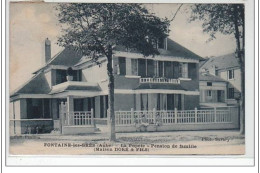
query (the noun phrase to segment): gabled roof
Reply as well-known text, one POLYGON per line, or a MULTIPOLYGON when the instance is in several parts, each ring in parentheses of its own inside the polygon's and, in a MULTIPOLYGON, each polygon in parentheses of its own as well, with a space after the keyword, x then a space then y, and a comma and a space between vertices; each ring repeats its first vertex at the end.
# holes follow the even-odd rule
POLYGON ((26 83, 21 87, 15 91, 15 92, 11 94, 11 97, 20 94, 47 94, 49 93, 51 89, 46 79, 44 74, 43 73, 39 73, 33 77, 26 83))
POLYGON ((217 76, 212 75, 208 73, 200 73, 199 75, 199 79, 200 81, 204 81, 219 82, 227 82, 225 80, 217 76))
MULTIPOLYGON (((204 60, 203 58, 191 51, 174 41, 168 38, 167 39, 167 50, 163 49, 159 49, 160 55, 169 56, 177 57, 181 57, 187 59, 204 60)), ((116 46, 113 50, 125 52, 126 50, 126 48, 122 46, 116 46)), ((135 53, 139 53, 138 52, 134 50, 130 50, 129 52, 135 53)))
MULTIPOLYGON (((79 63, 79 62, 84 63, 85 62, 83 56, 79 53, 72 49, 65 48, 65 49, 60 52, 57 54, 52 58, 42 67, 35 72, 34 71, 35 76, 27 83, 10 96, 14 96, 20 94, 46 94, 50 93, 51 88, 50 88, 48 83, 43 72, 43 70, 52 65, 56 65, 68 67, 72 67, 79 63)), ((202 59, 202 58, 196 54, 182 46, 176 42, 168 38, 167 39, 167 50, 162 49, 158 49, 161 55, 176 57, 181 57, 187 59, 203 60, 202 59)), ((168 85, 160 85, 160 86, 149 84, 142 84, 136 89, 164 89, 183 90, 183 88, 179 85, 169 87, 168 85)), ((96 88, 71 87, 73 88, 67 88, 64 90, 84 90, 82 89, 99 90, 96 88)), ((117 46, 114 50, 126 51, 126 49, 121 46, 117 46)))
POLYGON ((213 65, 215 65, 218 70, 224 69, 235 68, 240 67, 238 62, 238 58, 237 60, 235 53, 229 53, 231 54, 222 55, 224 56, 213 57, 209 59, 205 62, 206 63, 202 65, 201 68, 203 68, 207 69, 212 68, 213 65))

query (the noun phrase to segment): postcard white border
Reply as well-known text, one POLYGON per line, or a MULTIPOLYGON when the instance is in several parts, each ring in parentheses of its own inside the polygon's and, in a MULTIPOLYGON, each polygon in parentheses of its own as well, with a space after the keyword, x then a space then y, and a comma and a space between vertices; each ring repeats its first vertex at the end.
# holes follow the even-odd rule
MULTIPOLYGON (((187 156, 130 156, 125 155, 121 156, 47 156, 7 156, 6 161, 7 165, 11 166, 20 165, 34 166, 47 165, 73 165, 77 166, 104 165, 112 165, 131 166, 136 165, 140 166, 146 165, 155 166, 153 165, 166 166, 173 165, 177 166, 186 165, 193 166, 197 165, 214 166, 222 165, 247 166, 253 166, 256 160, 254 160, 254 156, 255 152, 253 147, 254 143, 254 135, 258 134, 257 128, 258 116, 255 117, 255 129, 254 126, 254 110, 257 116, 258 107, 256 99, 255 105, 251 103, 246 102, 246 115, 252 115, 250 116, 246 116, 246 154, 242 156, 187 156)), ((254 57, 254 53, 255 51, 257 56, 257 50, 254 50, 254 19, 254 13, 253 15, 254 4, 253 0, 249 0, 245 1, 241 0, 197 0, 196 3, 245 3, 246 11, 246 57, 254 57)), ((258 87, 254 85, 254 80, 257 86, 257 82, 254 78, 258 68, 253 69, 258 63, 258 59, 255 62, 248 59, 246 61, 246 98, 253 98, 257 97, 257 90, 254 94, 254 89, 249 89, 253 86, 257 89, 258 87)), ((9 99, 8 92, 8 79, 9 63, 6 58, 2 58, 2 74, 6 82, 3 81, 2 88, 2 94, 6 97, 2 97, 2 115, 5 115, 5 112, 8 112, 8 104, 3 104, 9 99)), ((8 8, 9 10, 9 0, 6 1, 6 8, 2 7, 2 13, 7 15, 3 23, 2 30, 3 28, 2 38, 6 35, 6 44, 4 44, 4 39, 2 39, 2 52, 8 57, 9 47, 8 39, 9 31, 8 21, 9 17, 8 8)), ((194 3, 194 1, 186 0, 171 1, 167 0, 160 1, 153 0, 149 1, 139 1, 137 2, 152 3, 194 3)), ((8 128, 5 128, 5 124, 6 120, 5 116, 2 116, 2 127, 3 129, 2 134, 3 140, 6 136, 5 132, 8 132, 8 128)), ((8 149, 8 145, 9 141, 8 138, 2 143, 3 147, 3 155, 8 149)), ((83 1, 77 0, 77 2, 112 2, 107 0, 87 1, 83 1)), ((137 1, 116 0, 115 2, 135 2, 137 1)), ((257 151, 258 139, 256 135, 255 141, 256 143, 255 148, 257 151)), ((48 2, 58 2, 54 1, 48 0, 48 2)))

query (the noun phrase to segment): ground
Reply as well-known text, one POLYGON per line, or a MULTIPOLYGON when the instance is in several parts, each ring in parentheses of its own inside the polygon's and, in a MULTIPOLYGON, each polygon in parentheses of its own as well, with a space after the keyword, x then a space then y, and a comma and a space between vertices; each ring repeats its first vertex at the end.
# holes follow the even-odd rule
POLYGON ((151 154, 176 155, 181 154, 235 154, 240 155, 245 153, 245 140, 244 136, 240 134, 238 130, 226 130, 204 131, 182 131, 160 132, 146 132, 124 133, 117 133, 117 142, 110 142, 107 137, 107 135, 103 130, 94 134, 78 135, 43 134, 31 135, 15 136, 10 138, 10 146, 9 150, 11 155, 76 155, 99 154, 140 154, 144 155, 151 154))

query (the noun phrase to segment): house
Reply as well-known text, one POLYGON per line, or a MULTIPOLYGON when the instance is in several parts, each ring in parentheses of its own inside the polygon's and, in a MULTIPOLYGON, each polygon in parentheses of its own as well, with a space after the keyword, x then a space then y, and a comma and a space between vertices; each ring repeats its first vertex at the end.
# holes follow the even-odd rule
MULTIPOLYGON (((241 93, 241 72, 239 64, 237 59, 235 53, 225 55, 216 57, 212 57, 208 59, 203 63, 202 64, 200 68, 200 73, 203 74, 209 74, 207 75, 199 75, 201 76, 200 81, 201 102, 202 106, 204 101, 210 101, 206 98, 212 98, 216 104, 216 106, 219 105, 224 105, 219 102, 224 103, 227 105, 237 105, 237 100, 235 99, 239 97, 239 93, 241 93), (211 95, 210 97, 211 93, 210 89, 206 91, 208 93, 204 94, 202 93, 205 92, 205 82, 208 82, 209 85, 213 84, 218 85, 220 86, 216 87, 212 86, 211 87, 213 90, 214 88, 215 96, 211 95), (226 85, 226 89, 223 88, 224 85, 226 85), (224 84, 225 82, 226 80, 226 84, 224 84), (224 95, 224 100, 223 98, 224 95)), ((206 87, 210 88, 209 86, 206 87)))
MULTIPOLYGON (((108 105, 108 78, 106 70, 107 65, 107 61, 105 57, 101 58, 96 62, 70 49, 66 48, 51 59, 51 46, 50 42, 47 38, 45 41, 45 63, 41 68, 34 72, 33 78, 10 95, 10 132, 13 134, 36 133, 42 133, 54 131, 58 131, 64 134, 70 134, 91 133, 95 131, 95 123, 101 120, 106 120, 108 105)), ((161 55, 145 57, 134 50, 128 50, 120 46, 115 47, 113 57, 113 64, 115 87, 115 95, 114 100, 116 115, 116 124, 119 125, 130 123, 131 127, 129 130, 134 130, 133 125, 142 118, 148 118, 149 122, 156 124, 155 113, 163 117, 165 111, 172 112, 171 116, 179 114, 178 111, 195 110, 199 105, 199 62, 202 58, 167 37, 163 45, 157 47, 161 55), (153 113, 150 118, 148 116, 152 111, 153 113), (146 111, 146 117, 142 114, 146 111)), ((207 120, 202 117, 190 118, 185 117, 173 120, 169 120, 170 113, 168 119, 161 122, 195 122, 200 121, 205 123, 213 119, 207 120)), ((120 126, 123 131, 128 128, 125 126, 120 126)), ((179 116, 185 116, 181 111, 179 116)), ((197 112, 192 115, 197 116, 197 112)), ((228 117, 227 121, 232 120, 228 117)), ((230 128, 234 128, 233 124, 230 128)), ((188 129, 195 127, 191 126, 188 129)), ((120 131, 119 126, 117 131, 120 131)), ((206 128, 206 126, 200 128, 206 128)))
POLYGON ((227 98, 227 81, 217 76, 215 76, 206 72, 203 73, 201 72, 199 77, 200 81, 199 85, 200 89, 200 106, 210 107, 214 107, 227 106, 226 100, 227 98))

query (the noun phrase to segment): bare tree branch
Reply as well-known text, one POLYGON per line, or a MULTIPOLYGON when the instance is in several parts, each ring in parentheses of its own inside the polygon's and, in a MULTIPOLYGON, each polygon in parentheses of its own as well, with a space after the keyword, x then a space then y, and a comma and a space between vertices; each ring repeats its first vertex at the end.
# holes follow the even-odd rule
POLYGON ((169 20, 170 22, 174 20, 177 14, 180 10, 183 5, 184 4, 180 4, 180 6, 179 6, 171 20, 169 20))

